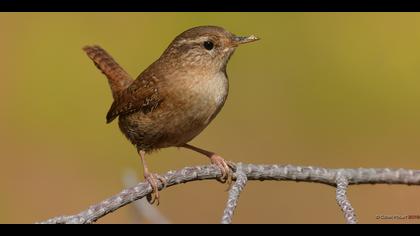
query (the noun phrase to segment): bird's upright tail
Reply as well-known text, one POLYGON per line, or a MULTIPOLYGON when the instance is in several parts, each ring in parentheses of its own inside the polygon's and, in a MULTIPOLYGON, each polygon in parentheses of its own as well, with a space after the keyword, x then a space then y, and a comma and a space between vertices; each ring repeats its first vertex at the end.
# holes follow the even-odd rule
POLYGON ((89 58, 93 60, 98 69, 102 71, 102 73, 106 75, 112 92, 113 98, 116 99, 119 93, 128 87, 133 81, 131 77, 112 57, 103 49, 99 46, 86 46, 82 49, 85 51, 89 58))

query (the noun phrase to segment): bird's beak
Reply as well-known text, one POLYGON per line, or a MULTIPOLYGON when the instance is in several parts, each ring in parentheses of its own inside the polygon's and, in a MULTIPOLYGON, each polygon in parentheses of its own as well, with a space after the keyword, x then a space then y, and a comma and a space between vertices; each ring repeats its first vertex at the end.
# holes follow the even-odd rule
POLYGON ((259 40, 259 38, 253 35, 249 36, 234 36, 233 39, 233 44, 235 47, 241 44, 243 44, 253 42, 259 40))

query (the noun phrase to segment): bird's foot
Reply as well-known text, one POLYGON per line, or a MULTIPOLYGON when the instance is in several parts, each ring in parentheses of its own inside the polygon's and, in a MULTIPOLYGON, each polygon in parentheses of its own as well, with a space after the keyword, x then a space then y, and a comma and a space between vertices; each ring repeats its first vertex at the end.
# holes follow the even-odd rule
POLYGON ((166 187, 167 183, 166 179, 159 175, 151 173, 145 173, 144 176, 145 180, 149 183, 152 188, 152 192, 148 195, 147 194, 147 199, 150 204, 154 204, 156 202, 158 206, 160 202, 159 188, 159 184, 158 181, 160 181, 161 182, 163 186, 161 189, 167 188, 166 187))
POLYGON ((219 180, 223 183, 228 183, 230 188, 231 182, 232 184, 233 173, 232 169, 234 169, 234 164, 231 162, 225 160, 220 156, 216 154, 214 154, 210 156, 210 161, 211 159, 212 164, 216 165, 221 171, 222 175, 220 179, 219 180))

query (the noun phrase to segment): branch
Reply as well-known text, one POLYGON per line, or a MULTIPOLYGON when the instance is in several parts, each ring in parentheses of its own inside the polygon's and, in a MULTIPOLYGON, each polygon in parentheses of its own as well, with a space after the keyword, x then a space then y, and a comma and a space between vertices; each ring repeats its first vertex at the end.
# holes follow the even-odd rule
MULTIPOLYGON (((139 215, 141 219, 141 220, 145 220, 153 224, 169 224, 170 222, 157 208, 157 207, 148 203, 147 199, 143 198, 133 202, 137 215, 139 215)), ((135 171, 130 169, 130 170, 125 171, 123 178, 124 184, 124 186, 128 188, 128 187, 133 186, 137 184, 137 178, 136 173, 135 171)))
POLYGON ((236 181, 235 183, 230 190, 226 208, 225 208, 221 223, 224 224, 230 224, 232 221, 233 214, 238 202, 240 193, 242 192, 248 180, 247 175, 243 172, 242 165, 238 163, 236 171, 236 181))
POLYGON ((347 178, 339 174, 336 181, 337 185, 336 194, 336 198, 337 202, 344 214, 345 219, 348 224, 356 224, 357 222, 353 207, 351 205, 348 199, 347 198, 347 193, 346 195, 347 189, 349 184, 347 178))
MULTIPOLYGON (((306 167, 287 165, 268 165, 238 164, 248 180, 266 180, 289 181, 298 181, 320 183, 332 186, 337 187, 337 177, 346 178, 348 185, 363 184, 393 184, 420 185, 420 170, 394 169, 367 169, 363 168, 353 169, 331 169, 315 167, 306 167)), ((144 197, 152 192, 151 186, 146 182, 142 182, 133 187, 128 188, 117 194, 99 203, 76 215, 56 217, 39 223, 52 224, 62 224, 73 223, 83 224, 92 223, 112 212, 124 206, 144 197)), ((167 187, 183 183, 200 180, 219 179, 222 175, 220 171, 215 165, 206 165, 208 166, 187 167, 180 170, 167 172, 163 177, 167 182, 167 187)), ((163 189, 163 185, 159 182, 159 190, 163 189)), ((234 173, 234 179, 238 177, 237 173, 234 173)))

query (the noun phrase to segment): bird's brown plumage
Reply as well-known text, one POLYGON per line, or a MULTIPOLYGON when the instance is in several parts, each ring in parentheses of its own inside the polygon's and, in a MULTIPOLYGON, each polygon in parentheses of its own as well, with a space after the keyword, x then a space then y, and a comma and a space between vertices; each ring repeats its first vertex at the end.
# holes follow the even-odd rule
POLYGON ((222 28, 215 26, 200 26, 188 30, 182 33, 175 38, 160 57, 145 70, 134 80, 124 71, 107 52, 98 46, 88 47, 83 48, 99 69, 106 75, 114 97, 114 101, 106 117, 108 124, 118 117, 118 123, 121 131, 137 148, 143 163, 145 177, 152 187, 155 196, 158 200, 157 180, 166 181, 158 176, 149 173, 145 161, 145 153, 161 148, 174 146, 187 148, 205 155, 222 170, 222 178, 229 175, 229 168, 224 159, 214 153, 186 144, 204 130, 220 111, 226 100, 228 93, 228 80, 226 72, 226 66, 237 45, 244 43, 255 41, 257 37, 238 37, 222 28))
POLYGON ((93 60, 98 69, 102 71, 102 73, 106 75, 111 89, 112 94, 114 99, 134 81, 129 74, 101 47, 96 45, 97 46, 85 46, 83 49, 91 60, 93 60))
POLYGON ((235 49, 229 45, 234 35, 220 27, 210 26, 192 28, 182 33, 175 38, 158 60, 157 60, 138 76, 136 80, 131 81, 130 77, 104 50, 97 46, 93 47, 86 47, 85 50, 98 67, 107 75, 114 97, 114 101, 106 117, 108 123, 119 117, 119 125, 121 130, 132 143, 140 150, 150 151, 154 149, 171 146, 179 146, 189 141, 201 132, 219 112, 225 101, 228 90, 228 82, 226 74, 226 64, 235 49), (206 50, 202 45, 205 40, 214 42, 214 50, 206 50))

